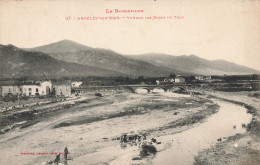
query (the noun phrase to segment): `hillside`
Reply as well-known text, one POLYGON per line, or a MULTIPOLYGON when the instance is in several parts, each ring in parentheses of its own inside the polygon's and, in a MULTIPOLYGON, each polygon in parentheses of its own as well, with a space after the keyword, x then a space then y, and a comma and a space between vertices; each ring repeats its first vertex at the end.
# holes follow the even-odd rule
POLYGON ((68 40, 64 40, 57 42, 46 45, 33 48, 23 48, 24 50, 29 51, 34 51, 46 53, 46 54, 51 53, 58 53, 69 52, 73 52, 81 50, 89 49, 91 47, 88 47, 84 45, 68 40))
POLYGON ((136 55, 130 55, 127 57, 134 59, 154 64, 155 65, 165 67, 172 69, 172 68, 176 68, 185 72, 191 72, 196 74, 211 75, 218 75, 229 74, 227 75, 236 74, 248 74, 259 73, 259 71, 240 65, 223 60, 208 60, 198 57, 194 55, 187 56, 185 55, 179 56, 175 56, 163 54, 159 54, 153 53, 152 54, 136 55))
POLYGON ((31 52, 25 51, 16 47, 12 45, 0 45, 0 77, 10 77, 33 76, 39 76, 43 75, 52 76, 75 76, 79 75, 86 76, 114 76, 125 75, 118 72, 91 66, 80 65, 80 64, 66 62, 55 59, 44 53, 38 52, 31 52))
POLYGON ((172 73, 181 74, 188 74, 173 68, 168 68, 161 66, 156 66, 152 64, 145 62, 128 58, 122 55, 111 50, 96 48, 91 48, 71 41, 65 40, 66 41, 61 41, 51 44, 43 46, 29 49, 32 51, 37 51, 47 53, 54 58, 58 60, 77 63, 82 65, 98 67, 101 68, 115 71, 120 72, 127 75, 136 76, 144 76, 148 77, 161 76, 167 76, 172 73), (63 49, 65 44, 66 46, 66 49, 63 49), (69 51, 67 48, 71 48, 69 51))
POLYGON ((54 43, 38 47, 27 49, 26 50, 37 52, 42 52, 47 54, 58 60, 68 62, 72 62, 83 65, 97 67, 122 73, 127 75, 136 76, 144 76, 148 77, 161 76, 167 76, 172 73, 177 74, 191 74, 214 75, 221 75, 225 74, 230 75, 248 74, 259 73, 259 71, 243 66, 223 60, 207 60, 194 55, 186 56, 188 55, 175 56, 157 53, 146 54, 142 55, 123 55, 108 49, 92 48, 72 41, 66 40, 62 40, 54 43))

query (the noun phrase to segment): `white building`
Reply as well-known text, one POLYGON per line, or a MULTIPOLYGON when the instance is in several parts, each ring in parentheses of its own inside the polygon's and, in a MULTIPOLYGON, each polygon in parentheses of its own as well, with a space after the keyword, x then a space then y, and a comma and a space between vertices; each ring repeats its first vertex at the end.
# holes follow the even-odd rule
POLYGON ((175 82, 175 79, 173 78, 165 78, 163 82, 166 83, 171 83, 175 82))
POLYGON ((169 81, 173 83, 174 81, 175 83, 175 79, 174 78, 170 78, 169 81))
POLYGON ((199 81, 204 80, 205 80, 205 76, 199 75, 195 76, 196 81, 197 80, 201 80, 199 81))
POLYGON ((211 80, 213 78, 210 76, 205 76, 205 80, 211 80))
POLYGON ((60 96, 70 96, 71 94, 71 86, 69 85, 63 84, 65 85, 54 85, 55 93, 55 95, 60 96))
POLYGON ((20 86, 18 85, 9 85, 5 86, 2 86, 1 89, 2 89, 1 92, 2 96, 4 96, 10 94, 15 95, 23 93, 22 92, 22 90, 20 86))
POLYGON ((183 76, 177 75, 175 78, 175 83, 184 83, 185 82, 185 78, 183 76))
POLYGON ((202 81, 208 80, 211 80, 211 76, 205 76, 199 75, 194 77, 196 78, 194 79, 202 81))
POLYGON ((70 96, 71 94, 71 82, 67 82, 69 81, 65 82, 57 82, 53 83, 53 90, 55 91, 55 95, 58 96, 70 96))
POLYGON ((8 94, 19 95, 33 96, 38 95, 42 96, 45 95, 49 95, 52 90, 52 83, 49 81, 43 81, 45 82, 40 82, 36 83, 32 82, 14 84, 12 85, 2 86, 2 96, 4 96, 8 94))
POLYGON ((22 86, 22 91, 23 91, 22 93, 27 96, 31 96, 40 95, 40 96, 49 95, 51 93, 52 89, 52 83, 48 81, 44 81, 39 84, 25 85, 22 86))
POLYGON ((74 88, 80 87, 80 84, 81 86, 83 82, 81 81, 75 81, 71 83, 71 87, 74 88))

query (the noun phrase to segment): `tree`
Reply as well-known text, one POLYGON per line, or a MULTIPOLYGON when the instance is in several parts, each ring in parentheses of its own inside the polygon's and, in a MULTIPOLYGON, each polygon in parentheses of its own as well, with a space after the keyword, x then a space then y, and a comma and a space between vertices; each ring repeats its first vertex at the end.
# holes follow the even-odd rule
POLYGON ((176 76, 176 74, 171 74, 170 73, 169 78, 175 78, 176 76))

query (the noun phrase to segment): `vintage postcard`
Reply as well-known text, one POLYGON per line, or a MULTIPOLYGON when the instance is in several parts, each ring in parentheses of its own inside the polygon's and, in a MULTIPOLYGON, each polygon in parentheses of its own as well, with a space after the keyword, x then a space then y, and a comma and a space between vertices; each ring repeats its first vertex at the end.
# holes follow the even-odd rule
POLYGON ((0 0, 0 161, 0 165, 74 165, 97 164, 126 165, 130 164, 175 165, 221 165, 225 164, 252 165, 260 165, 260 9, 260 0, 254 0, 85 0, 0 0))

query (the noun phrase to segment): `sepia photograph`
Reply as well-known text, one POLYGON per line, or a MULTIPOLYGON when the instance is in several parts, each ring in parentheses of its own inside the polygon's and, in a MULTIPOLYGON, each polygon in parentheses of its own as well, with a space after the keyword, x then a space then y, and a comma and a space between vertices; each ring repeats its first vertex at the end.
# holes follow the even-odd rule
POLYGON ((260 165, 260 0, 94 0, 0 0, 0 154, 0 165, 260 165))

